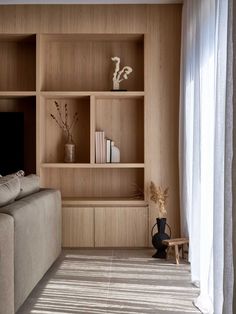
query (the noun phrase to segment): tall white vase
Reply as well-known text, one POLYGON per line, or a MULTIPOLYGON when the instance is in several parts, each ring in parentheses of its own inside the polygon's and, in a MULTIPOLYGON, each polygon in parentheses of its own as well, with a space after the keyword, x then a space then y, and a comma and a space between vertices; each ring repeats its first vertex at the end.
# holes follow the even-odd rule
POLYGON ((120 161, 120 152, 119 148, 114 145, 114 141, 112 141, 111 144, 111 162, 114 163, 119 163, 120 161))

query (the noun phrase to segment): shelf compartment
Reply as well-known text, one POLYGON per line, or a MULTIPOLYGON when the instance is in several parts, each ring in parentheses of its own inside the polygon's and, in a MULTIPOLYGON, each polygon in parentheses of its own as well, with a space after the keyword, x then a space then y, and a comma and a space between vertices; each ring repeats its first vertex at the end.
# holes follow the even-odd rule
POLYGON ((89 164, 91 163, 86 164, 80 163, 82 164, 76 163, 44 163, 40 165, 43 168, 83 168, 87 169, 94 168, 105 168, 103 169, 110 168, 144 168, 144 163, 139 163, 141 164, 135 163, 131 164, 123 163, 115 163, 97 164, 89 164))
MULTIPOLYGON (((0 96, 0 112, 24 112, 24 170, 26 174, 36 173, 36 97, 21 97, 23 96, 15 97, 7 97, 0 96)), ((10 129, 15 126, 9 126, 10 129)))
POLYGON ((41 125, 43 136, 43 145, 40 146, 45 148, 42 151, 42 162, 49 163, 63 163, 64 159, 64 144, 67 142, 63 132, 52 118, 51 113, 59 120, 59 116, 55 104, 56 100, 61 109, 63 118, 65 115, 64 107, 66 103, 68 107, 68 121, 71 122, 75 113, 78 112, 78 122, 73 129, 73 139, 76 146, 76 163, 90 163, 90 97, 54 98, 45 98, 42 99, 41 106, 42 104, 41 113, 43 117, 42 121, 45 121, 45 124, 41 125))
POLYGON ((22 35, 0 34, 0 66, 1 70, 0 83, 0 91, 36 91, 36 35, 22 35))
POLYGON ((113 140, 115 144, 120 150, 120 158, 121 163, 144 163, 144 97, 111 98, 97 97, 95 105, 95 131, 105 131, 105 137, 113 140))
MULTIPOLYGON (((87 169, 73 169, 41 168, 41 172, 43 181, 42 183, 44 187, 50 187, 60 189, 63 197, 104 200, 108 199, 106 198, 120 200, 128 199, 137 201, 134 195, 139 187, 142 191, 144 188, 144 168, 126 168, 118 169, 114 168, 100 169, 95 168, 87 169)), ((143 195, 142 197, 138 199, 144 201, 143 195)))
POLYGON ((36 96, 36 92, 32 91, 33 92, 29 91, 0 91, 0 98, 9 98, 16 97, 18 98, 23 97, 27 97, 36 96))
POLYGON ((87 34, 69 34, 53 35, 42 35, 41 51, 42 69, 42 73, 41 90, 46 91, 84 91, 88 90, 93 91, 110 91, 112 88, 112 77, 114 70, 114 64, 110 58, 118 55, 121 59, 121 67, 128 65, 132 67, 133 71, 130 75, 128 80, 124 80, 121 84, 121 88, 133 91, 144 90, 144 36, 140 34, 129 35, 125 34, 114 35, 110 34, 97 34, 93 35, 87 34))

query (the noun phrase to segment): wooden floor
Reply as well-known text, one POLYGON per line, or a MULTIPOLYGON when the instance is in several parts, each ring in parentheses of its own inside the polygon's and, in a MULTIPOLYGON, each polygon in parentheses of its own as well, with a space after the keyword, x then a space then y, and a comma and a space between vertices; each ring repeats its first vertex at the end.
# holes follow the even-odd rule
POLYGON ((130 314, 141 313, 170 314, 177 313, 181 314, 194 313, 200 313, 191 303, 198 293, 198 289, 191 284, 190 279, 190 268, 188 263, 182 263, 178 266, 171 261, 156 260, 151 258, 153 251, 149 250, 68 250, 63 252, 61 256, 36 287, 17 314, 25 314, 29 313, 40 314, 68 314, 81 313, 86 314, 90 313, 105 314, 121 313, 130 314))

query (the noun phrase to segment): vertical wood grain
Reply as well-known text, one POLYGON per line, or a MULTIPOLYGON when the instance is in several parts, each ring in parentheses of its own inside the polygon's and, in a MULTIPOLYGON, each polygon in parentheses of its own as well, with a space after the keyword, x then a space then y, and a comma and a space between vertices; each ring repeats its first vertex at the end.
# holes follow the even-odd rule
POLYGON ((147 207, 139 207, 135 208, 131 207, 125 207, 121 208, 117 207, 107 207, 105 208, 95 208, 95 247, 147 247, 148 243, 148 212, 147 207))
POLYGON ((62 207, 62 243, 63 247, 94 247, 94 209, 89 207, 82 208, 74 207, 62 207))

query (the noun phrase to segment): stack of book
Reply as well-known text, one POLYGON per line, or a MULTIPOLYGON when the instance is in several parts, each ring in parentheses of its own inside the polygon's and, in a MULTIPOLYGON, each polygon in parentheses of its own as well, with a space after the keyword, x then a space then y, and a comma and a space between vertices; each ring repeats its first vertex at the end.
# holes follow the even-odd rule
POLYGON ((110 139, 105 138, 105 132, 103 131, 96 131, 95 134, 95 162, 98 163, 105 163, 118 162, 120 161, 116 158, 114 161, 114 157, 112 160, 112 149, 114 146, 114 141, 113 141, 110 139))

